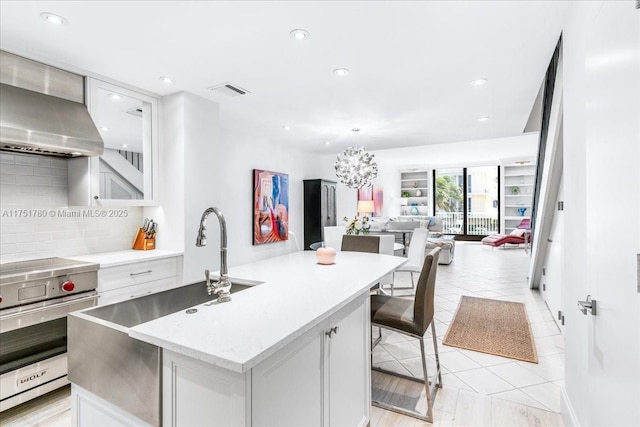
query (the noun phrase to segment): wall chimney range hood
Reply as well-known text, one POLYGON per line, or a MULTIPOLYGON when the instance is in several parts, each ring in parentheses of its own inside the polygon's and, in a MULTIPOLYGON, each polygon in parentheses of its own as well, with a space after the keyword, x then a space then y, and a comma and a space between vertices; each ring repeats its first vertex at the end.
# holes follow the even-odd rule
POLYGON ((104 143, 84 104, 84 77, 21 57, 4 51, 0 51, 0 150, 6 151, 64 157, 95 156, 103 155, 104 143))

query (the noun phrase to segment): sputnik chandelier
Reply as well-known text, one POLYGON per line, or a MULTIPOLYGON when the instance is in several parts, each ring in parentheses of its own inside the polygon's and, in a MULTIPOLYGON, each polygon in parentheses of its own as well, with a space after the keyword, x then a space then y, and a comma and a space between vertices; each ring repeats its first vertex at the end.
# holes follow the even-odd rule
POLYGON ((335 168, 337 176, 343 184, 350 188, 355 188, 359 189, 371 185, 372 180, 376 178, 378 171, 377 165, 374 161, 374 155, 365 152, 363 147, 359 148, 353 147, 348 147, 345 151, 339 154, 335 163, 335 168))

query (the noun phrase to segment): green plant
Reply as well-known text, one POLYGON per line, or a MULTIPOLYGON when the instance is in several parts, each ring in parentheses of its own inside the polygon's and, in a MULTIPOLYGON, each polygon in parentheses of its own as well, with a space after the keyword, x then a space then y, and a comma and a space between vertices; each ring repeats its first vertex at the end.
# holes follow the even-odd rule
POLYGON ((367 234, 370 229, 369 217, 365 215, 366 216, 360 217, 356 216, 350 220, 347 216, 342 219, 347 223, 346 228, 346 234, 350 235, 353 234, 367 234))
POLYGON ((458 210, 457 207, 462 201, 462 191, 458 184, 455 181, 453 176, 449 175, 441 175, 436 178, 436 206, 441 210, 447 212, 454 212, 458 210))

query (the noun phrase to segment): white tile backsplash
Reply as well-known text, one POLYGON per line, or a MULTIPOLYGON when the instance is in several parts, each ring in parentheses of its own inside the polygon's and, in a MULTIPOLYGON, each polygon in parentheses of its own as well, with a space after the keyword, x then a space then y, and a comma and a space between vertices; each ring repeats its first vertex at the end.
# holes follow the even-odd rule
POLYGON ((91 214, 108 212, 103 208, 69 208, 67 193, 67 164, 65 159, 33 155, 11 154, 2 152, 0 158, 0 262, 9 262, 56 256, 67 256, 130 249, 138 227, 142 225, 142 207, 120 207, 116 209, 126 211, 127 217, 109 217, 91 216, 91 214))

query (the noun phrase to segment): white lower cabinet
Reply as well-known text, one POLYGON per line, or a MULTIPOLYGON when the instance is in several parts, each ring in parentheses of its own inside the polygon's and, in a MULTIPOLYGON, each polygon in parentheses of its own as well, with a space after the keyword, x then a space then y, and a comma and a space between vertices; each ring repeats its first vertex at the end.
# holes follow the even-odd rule
POLYGON ((201 426, 212 425, 230 427, 242 427, 249 426, 246 410, 247 399, 245 391, 251 388, 246 384, 247 375, 230 371, 178 354, 165 350, 163 354, 163 395, 162 402, 163 412, 162 423, 163 427, 201 426))
POLYGON ((181 285, 182 267, 182 255, 165 258, 146 260, 117 266, 102 268, 98 271, 98 305, 104 305, 122 301, 133 298, 174 288, 181 285))
POLYGON ((339 328, 328 341, 329 363, 328 381, 329 389, 329 422, 324 426, 366 426, 369 421, 371 398, 371 361, 370 352, 371 338, 369 296, 367 292, 366 300, 361 302, 358 306, 349 311, 345 312, 337 319, 332 318, 331 324, 339 328))
POLYGON ((370 346, 369 296, 367 292, 280 350, 259 363, 251 370, 243 374, 233 372, 165 350, 163 354, 163 425, 172 427, 198 425, 214 420, 216 425, 247 427, 298 427, 303 426, 336 427, 367 426, 370 413, 370 346))
POLYGON ((71 404, 71 410, 72 426, 109 427, 153 427, 142 420, 97 396, 72 383, 71 404))
POLYGON ((251 370, 252 427, 273 426, 292 426, 319 427, 324 425, 323 421, 326 417, 325 405, 328 389, 325 378, 325 349, 326 341, 324 333, 329 326, 326 320, 322 325, 264 361, 251 370))

